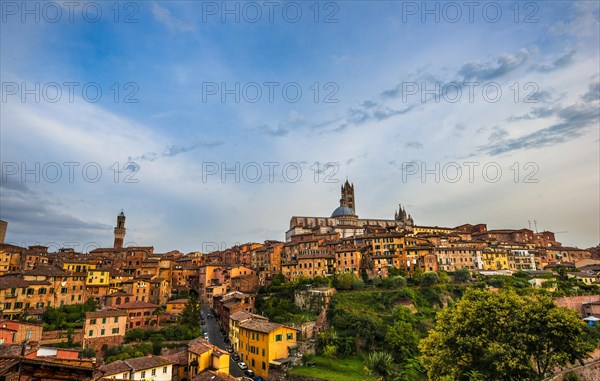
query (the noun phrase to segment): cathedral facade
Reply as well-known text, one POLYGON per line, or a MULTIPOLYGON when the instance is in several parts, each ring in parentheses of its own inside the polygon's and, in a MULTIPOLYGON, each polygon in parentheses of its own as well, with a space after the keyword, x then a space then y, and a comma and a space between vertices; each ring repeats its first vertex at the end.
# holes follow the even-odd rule
POLYGON ((292 216, 290 223, 290 227, 286 234, 286 241, 290 241, 296 236, 310 234, 330 234, 335 233, 339 234, 341 238, 364 235, 369 228, 375 229, 402 230, 412 231, 414 223, 410 215, 400 206, 393 219, 388 220, 384 219, 360 219, 355 211, 356 209, 354 185, 346 181, 341 187, 341 194, 340 205, 335 209, 330 217, 312 217, 292 216))

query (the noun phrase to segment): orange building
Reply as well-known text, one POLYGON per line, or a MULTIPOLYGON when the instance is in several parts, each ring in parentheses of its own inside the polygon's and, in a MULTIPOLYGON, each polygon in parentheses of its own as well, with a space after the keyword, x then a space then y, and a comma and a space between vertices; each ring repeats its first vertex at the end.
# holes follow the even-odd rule
POLYGON ((105 343, 110 346, 120 345, 123 341, 127 325, 127 311, 111 309, 92 312, 87 311, 83 331, 83 348, 91 347, 99 351, 105 343))

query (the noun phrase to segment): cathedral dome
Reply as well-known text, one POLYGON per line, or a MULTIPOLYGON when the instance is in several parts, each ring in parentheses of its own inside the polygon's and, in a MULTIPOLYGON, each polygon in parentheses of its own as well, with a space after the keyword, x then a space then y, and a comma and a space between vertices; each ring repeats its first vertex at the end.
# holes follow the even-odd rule
POLYGON ((350 207, 343 205, 344 206, 340 206, 334 210, 331 216, 332 218, 336 217, 347 216, 355 216, 355 215, 354 211, 350 207))

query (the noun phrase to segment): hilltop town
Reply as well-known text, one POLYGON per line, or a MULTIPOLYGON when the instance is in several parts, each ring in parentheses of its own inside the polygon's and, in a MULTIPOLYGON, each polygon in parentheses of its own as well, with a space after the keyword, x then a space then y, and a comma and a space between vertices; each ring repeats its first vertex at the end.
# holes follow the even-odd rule
MULTIPOLYGON (((338 309, 352 295, 358 296, 369 290, 406 290, 415 285, 420 292, 454 282, 460 290, 478 282, 493 291, 513 282, 520 288, 543 291, 562 305, 576 310, 582 318, 600 318, 600 247, 581 249, 558 242, 553 232, 522 228, 491 230, 483 223, 447 227, 419 225, 401 205, 394 213, 394 219, 367 219, 357 216, 354 185, 347 181, 342 185, 340 202, 329 217, 292 216, 284 242, 269 240, 259 243, 248 243, 209 253, 155 252, 153 246, 124 247, 126 232, 124 211, 117 215, 113 245, 81 254, 68 247, 51 253, 44 245, 24 247, 4 243, 7 226, 4 222, 0 250, 0 354, 5 361, 0 364, 0 375, 10 375, 17 371, 48 379, 61 373, 60 380, 102 378, 163 381, 228 380, 243 377, 274 380, 293 376, 291 369, 302 367, 315 352, 325 357, 328 345, 319 346, 331 328, 340 329, 328 314, 333 299, 338 309)), ((427 316, 419 309, 428 307, 431 323, 437 308, 449 303, 445 291, 437 296, 441 303, 424 306, 405 293, 395 299, 427 316)), ((387 315, 399 303, 394 302, 381 312, 387 315)), ((361 352, 359 340, 349 353, 361 352)), ((333 352, 343 353, 338 342, 333 352)))

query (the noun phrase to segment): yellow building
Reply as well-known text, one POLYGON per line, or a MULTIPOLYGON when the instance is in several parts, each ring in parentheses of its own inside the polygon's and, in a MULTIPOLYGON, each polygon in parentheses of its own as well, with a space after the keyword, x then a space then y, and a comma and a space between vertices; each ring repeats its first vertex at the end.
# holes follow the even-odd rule
POLYGON ((198 374, 206 370, 214 370, 221 373, 229 374, 229 370, 230 358, 229 353, 211 344, 207 341, 201 338, 198 338, 188 343, 187 349, 188 355, 188 381, 198 374))
POLYGON ((178 315, 182 313, 188 301, 188 299, 178 299, 176 300, 168 301, 166 304, 166 312, 172 314, 178 315))
POLYGON ((86 286, 109 286, 110 280, 110 274, 108 270, 104 269, 88 269, 88 274, 86 282, 86 286))
POLYGON ((83 272, 87 272, 85 271, 96 269, 97 265, 88 261, 84 260, 65 260, 63 263, 63 269, 72 272, 78 273, 83 272))
POLYGON ((21 252, 25 250, 25 249, 18 246, 7 244, 0 244, 0 275, 2 275, 11 272, 16 271, 20 268, 21 252))
POLYGON ((244 322, 251 319, 260 319, 268 321, 268 318, 258 315, 250 313, 246 311, 239 311, 234 313, 229 316, 229 336, 233 350, 237 352, 239 349, 239 327, 240 323, 244 322))
POLYGON ((296 342, 296 330, 292 328, 260 319, 250 319, 239 324, 239 354, 242 361, 246 362, 247 366, 257 375, 267 379, 270 364, 276 365, 280 364, 279 360, 295 355, 298 346, 296 342))
POLYGON ((483 249, 482 255, 484 266, 484 270, 509 270, 509 255, 508 251, 495 249, 483 249))

